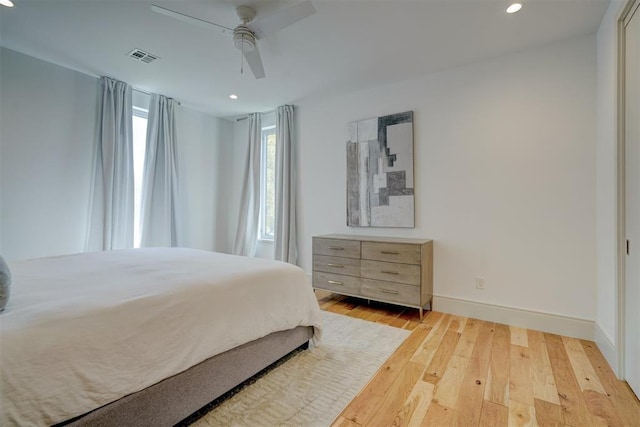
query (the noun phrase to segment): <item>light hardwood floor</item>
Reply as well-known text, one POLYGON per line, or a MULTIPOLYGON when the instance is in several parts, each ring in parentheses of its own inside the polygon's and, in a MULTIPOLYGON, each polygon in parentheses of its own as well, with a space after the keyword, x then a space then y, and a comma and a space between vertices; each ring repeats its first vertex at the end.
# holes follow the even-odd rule
POLYGON ((446 426, 450 425, 465 426, 640 426, 640 403, 625 383, 617 380, 604 358, 593 342, 430 311, 420 323, 417 310, 366 301, 334 295, 320 294, 319 303, 324 310, 412 330, 412 334, 391 356, 367 385, 340 414, 332 426, 446 426))

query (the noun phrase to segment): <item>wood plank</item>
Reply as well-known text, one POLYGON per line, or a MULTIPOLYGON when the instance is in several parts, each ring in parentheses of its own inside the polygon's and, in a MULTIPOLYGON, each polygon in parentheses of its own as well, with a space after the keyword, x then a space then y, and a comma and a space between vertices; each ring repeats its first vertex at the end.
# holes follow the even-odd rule
POLYGON ((425 367, 431 362, 446 332, 453 316, 446 314, 444 314, 432 328, 430 333, 424 341, 422 345, 411 358, 411 362, 419 364, 425 367))
POLYGON ((409 358, 422 343, 432 329, 426 326, 418 328, 414 331, 409 336, 381 367, 369 383, 351 402, 343 411, 341 415, 346 418, 356 423, 363 424, 371 415, 397 376, 409 361, 409 358))
POLYGON ((533 407, 534 403, 533 390, 531 376, 529 348, 516 345, 511 345, 510 356, 509 397, 510 401, 514 400, 529 406, 533 407))
POLYGON ((398 317, 395 318, 387 323, 390 327, 391 326, 399 328, 405 328, 403 327, 409 323, 409 321, 408 320, 398 317))
POLYGON ((414 386, 409 396, 400 410, 395 419, 396 423, 394 425, 420 426, 422 421, 426 415, 428 409, 432 401, 434 388, 433 384, 422 381, 418 381, 414 386))
POLYGON ((433 384, 437 384, 444 374, 448 363, 459 340, 461 334, 454 330, 448 329, 445 333, 439 346, 436 351, 423 376, 423 380, 433 384))
POLYGON ((333 427, 360 427, 360 424, 358 424, 348 419, 341 416, 337 416, 339 417, 330 425, 333 427))
MULTIPOLYGON (((335 297, 331 293, 330 295, 321 299, 318 299, 318 302, 321 309, 325 310, 329 307, 339 303, 344 297, 335 297)), ((322 291, 316 291, 316 296, 318 296, 318 293, 322 291)))
POLYGON ((427 413, 421 425, 424 426, 432 426, 445 427, 454 425, 454 419, 455 411, 452 409, 441 405, 435 402, 432 402, 428 409, 427 413))
POLYGON ((470 359, 458 356, 452 356, 448 364, 442 379, 439 381, 434 393, 434 402, 452 409, 456 406, 461 385, 468 367, 469 361, 470 359))
MULTIPOLYGON (((443 313, 438 312, 428 311, 424 316, 421 323, 426 326, 435 327, 441 320, 444 315, 443 313)), ((412 316, 407 318, 407 320, 415 320, 414 316, 412 316)), ((405 312, 411 309, 406 309, 401 315, 408 316, 405 312)))
POLYGON ((345 314, 352 310, 359 305, 356 299, 352 298, 343 297, 343 298, 340 302, 329 307, 327 311, 333 312, 339 314, 345 314))
POLYGON ((456 356, 470 358, 473 351, 480 326, 482 321, 469 318, 466 324, 459 341, 453 354, 456 356))
POLYGON ((401 311, 389 310, 387 308, 385 315, 380 317, 376 322, 379 323, 383 323, 389 325, 393 321, 397 319, 399 314, 401 313, 401 311))
POLYGON ((508 325, 496 324, 493 344, 491 355, 489 371, 485 391, 484 399, 507 407, 509 398, 509 383, 510 361, 510 331, 508 325))
POLYGON ((403 329, 410 330, 414 330, 422 324, 419 321, 415 320, 409 320, 403 327, 403 329))
POLYGON ((372 311, 366 320, 371 321, 369 322, 382 323, 387 324, 386 317, 387 319, 387 314, 383 311, 377 311, 373 308, 372 311))
POLYGON ((398 374, 385 394, 379 402, 375 409, 365 419, 364 423, 368 426, 379 426, 384 427, 394 425, 401 425, 408 422, 407 414, 402 411, 403 406, 412 391, 413 387, 422 375, 425 368, 423 365, 409 361, 398 374), (407 418, 397 418, 401 415, 407 418))
POLYGON ((582 393, 576 380, 567 354, 561 337, 554 334, 544 333, 544 337, 561 404, 563 412, 565 423, 574 426, 590 426, 599 424, 601 423, 590 414, 582 393))
POLYGON ((603 394, 607 394, 590 362, 579 340, 567 337, 562 337, 562 340, 575 376, 582 391, 591 390, 603 394))
POLYGON ((449 330, 452 330, 461 334, 462 334, 463 331, 465 327, 468 320, 468 318, 459 316, 454 316, 451 321, 450 325, 449 326, 449 330))
POLYGON ((530 357, 531 377, 533 389, 533 398, 540 399, 560 406, 558 394, 544 339, 543 332, 528 330, 528 338, 530 357))
MULTIPOLYGON (((589 390, 583 392, 583 393, 587 406, 592 414, 604 420, 607 426, 613 427, 618 426, 624 426, 625 424, 622 420, 610 399, 604 394, 603 394, 589 390)), ((640 424, 640 419, 635 419, 639 426, 640 424)))
POLYGON ((536 418, 534 406, 525 404, 511 399, 509 406, 509 410, 508 425, 511 427, 529 427, 538 426, 536 418))
POLYGON ((480 427, 494 427, 507 426, 508 424, 509 411, 507 407, 503 405, 499 404, 486 400, 484 400, 482 410, 480 421, 480 427))
MULTIPOLYGON (((419 315, 419 311, 416 309, 407 308, 399 314, 398 318, 403 319, 407 321, 401 328, 408 330, 412 330, 416 329, 419 325, 423 324, 429 326, 431 325, 430 321, 426 317, 420 322, 419 315)), ((434 314, 433 317, 437 319, 443 315, 442 313, 432 312, 428 312, 434 314)))
POLYGON ((536 419, 539 425, 542 426, 563 427, 565 424, 562 408, 559 404, 551 403, 541 399, 535 398, 534 400, 534 404, 536 419))
POLYGON ((454 421, 455 425, 468 426, 478 425, 482 409, 484 390, 488 373, 491 350, 493 342, 495 324, 486 322, 481 322, 475 346, 474 346, 467 371, 461 385, 455 409, 454 421))
POLYGON ((594 342, 583 340, 581 343, 605 390, 620 417, 625 425, 632 425, 640 420, 640 404, 634 395, 623 381, 618 380, 594 342))
POLYGON ((528 347, 528 339, 527 330, 525 329, 513 326, 510 326, 511 338, 511 345, 517 345, 523 347, 528 347))
POLYGON ((364 320, 368 317, 369 313, 366 307, 367 306, 364 306, 360 305, 345 313, 344 314, 348 316, 364 320))

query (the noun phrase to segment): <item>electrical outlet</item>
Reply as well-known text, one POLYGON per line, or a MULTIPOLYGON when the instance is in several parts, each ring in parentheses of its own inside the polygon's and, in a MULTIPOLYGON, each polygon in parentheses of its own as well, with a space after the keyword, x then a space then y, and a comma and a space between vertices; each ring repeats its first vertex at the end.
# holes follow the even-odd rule
POLYGON ((484 277, 476 277, 475 281, 477 290, 478 289, 485 289, 485 281, 484 277))

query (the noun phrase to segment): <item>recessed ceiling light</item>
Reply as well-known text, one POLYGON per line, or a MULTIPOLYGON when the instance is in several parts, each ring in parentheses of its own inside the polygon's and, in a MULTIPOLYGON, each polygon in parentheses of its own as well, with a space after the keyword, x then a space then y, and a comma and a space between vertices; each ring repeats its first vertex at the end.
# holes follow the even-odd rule
POLYGON ((522 9, 522 4, 520 3, 514 3, 510 5, 506 10, 507 13, 512 14, 517 12, 522 9))
MULTIPOLYGON (((230 94, 232 95, 229 95, 229 98, 233 100, 239 99, 238 98, 238 96, 234 94, 230 94)), ((0 0, 1 1, 3 0, 0 0)))
POLYGON ((14 5, 12 1, 10 0, 0 0, 0 5, 8 7, 14 7, 14 5))

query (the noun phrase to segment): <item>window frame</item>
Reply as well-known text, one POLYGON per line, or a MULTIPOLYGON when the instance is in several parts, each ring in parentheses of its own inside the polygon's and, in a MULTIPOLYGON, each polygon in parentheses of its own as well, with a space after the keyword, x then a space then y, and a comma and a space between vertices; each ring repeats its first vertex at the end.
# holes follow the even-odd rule
MULTIPOLYGON (((276 125, 271 125, 262 127, 261 132, 261 154, 260 193, 260 208, 258 234, 258 241, 262 242, 273 243, 274 241, 275 235, 270 235, 265 233, 266 219, 266 191, 267 169, 267 143, 269 135, 276 135, 276 125)), ((275 170, 274 172, 274 181, 275 179, 275 170)))

